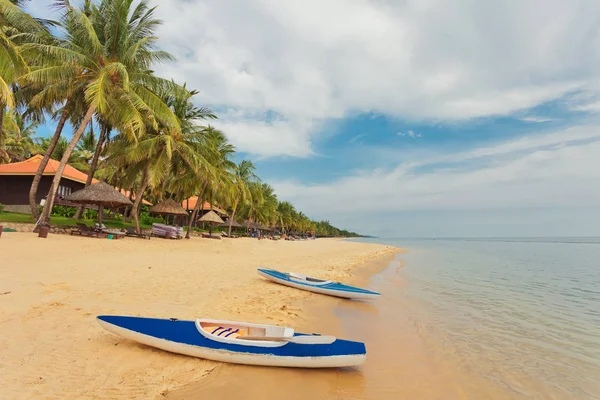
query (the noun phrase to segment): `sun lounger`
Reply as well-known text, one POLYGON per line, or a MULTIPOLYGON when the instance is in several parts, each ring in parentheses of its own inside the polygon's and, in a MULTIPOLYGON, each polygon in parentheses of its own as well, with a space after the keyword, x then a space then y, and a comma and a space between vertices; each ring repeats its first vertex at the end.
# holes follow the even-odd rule
POLYGON ((118 230, 116 229, 102 229, 102 231, 101 232, 106 234, 108 235, 112 235, 112 238, 117 239, 121 239, 126 237, 126 233, 118 230))
POLYGON ((147 234, 141 233, 137 233, 134 228, 129 227, 127 228, 126 229, 126 236, 140 238, 149 240, 151 237, 152 236, 147 234))
POLYGON ((82 223, 76 223, 77 229, 71 231, 71 235, 76 235, 88 237, 103 238, 107 238, 108 234, 101 232, 96 231, 94 228, 91 228, 86 225, 82 223))
POLYGON ((202 233, 202 238, 206 238, 213 239, 221 240, 223 238, 219 235, 202 233))

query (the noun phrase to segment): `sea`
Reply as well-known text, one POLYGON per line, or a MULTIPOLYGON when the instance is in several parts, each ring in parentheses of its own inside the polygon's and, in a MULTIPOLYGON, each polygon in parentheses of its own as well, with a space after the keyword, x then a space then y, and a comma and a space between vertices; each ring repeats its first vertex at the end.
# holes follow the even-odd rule
POLYGON ((341 301, 335 310, 344 331, 365 339, 368 344, 369 359, 362 371, 363 386, 354 398, 413 399, 600 399, 600 238, 467 238, 403 239, 365 239, 361 241, 399 246, 409 251, 400 254, 381 272, 370 279, 368 285, 384 294, 380 301, 358 305, 341 301))
POLYGON ((374 301, 350 301, 315 295, 302 306, 303 313, 295 322, 295 327, 333 334, 343 338, 363 341, 367 348, 367 362, 357 368, 323 369, 319 370, 221 365, 206 378, 172 393, 167 398, 175 400, 241 397, 245 399, 330 400, 583 400, 600 399, 600 238, 493 238, 403 239, 359 239, 364 241, 400 247, 407 251, 373 261, 373 265, 357 270, 354 283, 381 292, 382 297, 374 301))

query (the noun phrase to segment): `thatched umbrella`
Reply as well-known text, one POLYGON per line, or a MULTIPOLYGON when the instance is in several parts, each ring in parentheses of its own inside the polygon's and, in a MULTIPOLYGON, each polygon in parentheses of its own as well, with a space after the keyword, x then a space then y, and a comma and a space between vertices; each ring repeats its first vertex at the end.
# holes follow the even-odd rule
POLYGON ((212 229, 213 225, 223 224, 224 222, 215 212, 211 210, 200 218, 199 221, 204 222, 208 222, 209 224, 209 234, 213 235, 212 234, 212 229))
POLYGON ((155 205, 148 211, 151 213, 167 215, 183 215, 187 216, 188 214, 186 210, 178 203, 172 199, 168 199, 155 205))
POLYGON ((97 182, 81 190, 75 192, 64 199, 76 203, 98 205, 98 223, 101 228, 102 226, 102 215, 103 207, 112 208, 134 205, 131 201, 113 187, 103 182, 97 182))
MULTIPOLYGON (((238 223, 234 218, 231 222, 231 227, 239 228, 243 226, 242 225, 238 223)), ((229 227, 229 225, 230 221, 228 220, 223 223, 218 225, 218 226, 223 227, 229 227)))

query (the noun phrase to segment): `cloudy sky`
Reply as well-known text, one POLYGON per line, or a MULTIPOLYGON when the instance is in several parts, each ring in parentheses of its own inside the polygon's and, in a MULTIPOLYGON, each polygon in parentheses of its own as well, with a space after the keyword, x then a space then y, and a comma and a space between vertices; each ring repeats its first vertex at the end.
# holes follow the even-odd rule
MULTIPOLYGON (((529 236, 600 235, 600 2, 596 0, 305 0, 151 0, 158 7, 156 13, 164 22, 158 34, 163 48, 178 57, 176 62, 156 68, 159 75, 183 82, 200 91, 196 102, 214 109, 221 119, 214 124, 225 132, 244 158, 254 159, 261 177, 275 187, 280 198, 291 201, 312 218, 326 218, 336 225, 364 233, 386 236, 529 236)), ((34 0, 30 8, 36 15, 53 16, 45 7, 51 0, 34 0)))

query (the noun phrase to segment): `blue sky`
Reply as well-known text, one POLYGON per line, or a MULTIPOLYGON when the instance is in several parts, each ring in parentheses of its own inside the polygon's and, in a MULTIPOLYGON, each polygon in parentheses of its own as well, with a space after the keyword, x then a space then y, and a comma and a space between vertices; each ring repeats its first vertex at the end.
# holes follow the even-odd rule
MULTIPOLYGON (((221 118, 214 124, 228 135, 242 156, 254 160, 261 177, 275 187, 281 199, 290 200, 312 218, 326 218, 336 225, 366 233, 387 236, 533 236, 600 235, 600 12, 600 2, 593 0, 532 0, 448 1, 438 0, 314 0, 275 2, 256 0, 153 0, 159 17, 165 21, 159 32, 161 47, 177 56, 177 62, 156 67, 157 73, 199 90, 197 104, 212 107, 221 118)), ((39 16, 52 17, 44 6, 50 1, 35 0, 30 9, 39 16)))

